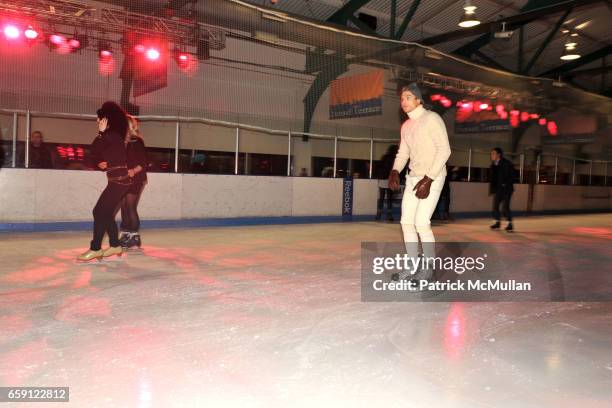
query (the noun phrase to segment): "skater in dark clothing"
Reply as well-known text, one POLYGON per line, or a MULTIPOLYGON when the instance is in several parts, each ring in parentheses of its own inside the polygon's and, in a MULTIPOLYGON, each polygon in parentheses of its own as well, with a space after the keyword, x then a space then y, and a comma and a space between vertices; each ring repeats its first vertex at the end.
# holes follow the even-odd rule
POLYGON ((105 102, 97 112, 99 133, 92 143, 91 149, 94 160, 97 166, 106 172, 108 182, 93 210, 94 223, 93 230, 93 238, 90 244, 90 249, 77 257, 77 261, 86 262, 112 256, 121 256, 122 252, 118 237, 118 231, 115 219, 115 213, 122 199, 129 189, 131 182, 131 178, 128 173, 125 140, 128 129, 128 122, 126 114, 120 106, 113 102, 105 102), (110 247, 103 251, 101 247, 104 234, 108 234, 110 247))
POLYGON ((377 169, 377 173, 379 192, 379 197, 377 203, 377 208, 376 219, 377 221, 381 219, 386 197, 387 209, 386 219, 391 222, 393 221, 392 210, 393 196, 393 192, 388 185, 388 176, 392 169, 395 158, 399 149, 398 145, 390 145, 386 153, 381 158, 377 169))
POLYGON ((502 205, 502 211, 508 222, 505 231, 513 231, 512 216, 510 206, 510 201, 514 190, 513 185, 513 175, 514 171, 512 163, 503 156, 503 152, 501 148, 497 147, 491 151, 491 175, 489 195, 494 195, 493 202, 493 216, 495 223, 489 227, 492 229, 499 229, 501 225, 500 222, 500 215, 499 206, 502 205))
POLYGON ((121 233, 119 239, 122 247, 125 249, 136 247, 141 248, 141 240, 139 232, 140 225, 140 221, 137 209, 141 194, 147 181, 146 169, 148 165, 145 146, 141 132, 140 132, 137 119, 128 115, 129 129, 126 139, 128 172, 132 178, 132 183, 127 193, 124 197, 121 203, 121 233))

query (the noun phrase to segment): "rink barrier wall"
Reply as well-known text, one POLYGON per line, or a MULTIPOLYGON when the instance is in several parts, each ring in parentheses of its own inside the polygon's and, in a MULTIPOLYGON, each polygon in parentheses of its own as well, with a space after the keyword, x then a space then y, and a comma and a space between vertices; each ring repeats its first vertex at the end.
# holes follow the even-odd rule
MULTIPOLYGON (((216 175, 151 173, 138 208, 145 227, 173 227, 276 224, 342 221, 342 179, 260 176, 216 175)), ((84 171, 17 169, 3 169, 0 173, 0 231, 64 230, 91 229, 92 210, 106 183, 103 173, 84 171)), ((529 203, 529 185, 516 185, 512 201, 512 209, 516 215, 596 212, 612 210, 612 187, 544 185, 533 186, 532 202, 529 203)), ((451 213, 458 216, 490 216, 491 202, 486 183, 451 182, 451 213)), ((354 179, 353 221, 371 220, 375 214, 378 191, 377 180, 354 179)))

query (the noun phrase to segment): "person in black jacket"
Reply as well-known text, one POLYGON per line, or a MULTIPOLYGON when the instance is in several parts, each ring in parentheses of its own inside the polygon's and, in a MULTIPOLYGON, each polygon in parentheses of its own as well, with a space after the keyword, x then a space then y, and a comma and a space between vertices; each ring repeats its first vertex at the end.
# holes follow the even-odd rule
POLYGON ((379 191, 379 197, 377 203, 377 208, 376 219, 377 221, 381 219, 382 213, 384 206, 385 198, 386 196, 387 208, 387 214, 386 218, 388 222, 393 222, 392 210, 393 196, 393 192, 388 185, 388 176, 391 171, 399 148, 398 145, 390 145, 386 153, 381 158, 378 164, 377 171, 377 175, 379 191))
POLYGON ((124 249, 141 246, 141 240, 139 232, 140 225, 140 221, 137 208, 144 186, 147 182, 147 177, 146 170, 148 165, 145 146, 141 132, 140 132, 137 119, 128 114, 129 130, 126 139, 128 172, 132 178, 132 184, 121 202, 121 233, 119 238, 121 245, 124 249))
POLYGON ((41 131, 33 131, 30 138, 29 159, 29 168, 48 169, 54 168, 52 156, 50 151, 46 145, 43 140, 43 136, 41 131))
POLYGON ((115 221, 115 212, 125 194, 127 193, 131 184, 131 178, 128 172, 125 140, 128 129, 128 121, 125 111, 117 104, 109 101, 104 103, 97 112, 99 133, 92 143, 91 149, 94 161, 100 169, 106 172, 108 183, 98 200, 93 210, 94 223, 93 230, 93 238, 90 244, 90 249, 77 257, 77 261, 86 262, 112 256, 121 256, 122 248, 119 242, 117 225, 115 221), (108 234, 110 247, 104 250, 100 249, 104 234, 108 234))
POLYGON ((496 147, 491 152, 491 174, 489 195, 494 194, 493 205, 493 216, 496 221, 490 228, 493 229, 500 229, 500 214, 499 207, 502 203, 502 211, 508 222, 508 226, 504 229, 509 232, 513 230, 512 217, 510 206, 511 197, 514 190, 513 183, 513 177, 514 169, 512 163, 503 156, 502 148, 496 147))

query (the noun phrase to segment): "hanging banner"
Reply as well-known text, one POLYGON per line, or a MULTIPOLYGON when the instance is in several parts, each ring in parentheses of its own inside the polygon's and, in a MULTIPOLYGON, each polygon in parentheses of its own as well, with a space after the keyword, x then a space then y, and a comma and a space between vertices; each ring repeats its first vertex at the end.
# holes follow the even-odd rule
POLYGON ((475 133, 498 132, 506 132, 511 130, 511 126, 508 119, 501 119, 495 111, 484 110, 476 112, 471 110, 457 109, 455 117, 455 133, 475 133))
POLYGON ((332 81, 331 86, 330 109, 330 119, 338 119, 378 115, 382 115, 382 98, 384 86, 384 70, 376 70, 368 73, 342 78, 332 81))

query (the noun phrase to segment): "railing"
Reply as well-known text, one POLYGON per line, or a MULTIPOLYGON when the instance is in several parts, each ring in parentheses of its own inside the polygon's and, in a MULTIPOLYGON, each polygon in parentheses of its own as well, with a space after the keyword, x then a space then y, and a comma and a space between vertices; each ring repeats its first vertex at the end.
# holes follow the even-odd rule
MULTIPOLYGON (((197 123, 235 129, 234 160, 234 174, 239 174, 239 157, 241 130, 246 130, 287 137, 287 168, 286 175, 291 177, 291 158, 293 153, 292 138, 298 136, 333 141, 333 177, 337 177, 338 169, 338 143, 343 141, 369 143, 369 164, 368 179, 373 177, 375 143, 397 143, 398 139, 373 138, 373 130, 369 139, 344 136, 301 132, 293 130, 284 130, 272 129, 246 124, 196 117, 166 116, 143 115, 138 118, 142 122, 175 122, 174 163, 174 172, 179 172, 179 157, 182 123, 197 123)), ((525 152, 505 154, 518 166, 518 180, 520 184, 525 182, 527 170, 526 161, 526 154, 530 153, 536 157, 533 172, 534 179, 528 182, 557 184, 560 175, 570 174, 571 183, 562 183, 573 185, 577 184, 577 164, 588 165, 588 185, 592 185, 594 166, 603 167, 603 174, 594 175, 598 177, 603 176, 603 185, 608 185, 608 165, 611 161, 597 160, 586 160, 574 157, 548 154, 526 150, 525 152), (566 164, 571 163, 571 173, 560 172, 560 160, 564 160, 566 164), (546 171, 546 176, 542 177, 543 168, 552 166, 554 170, 551 175, 546 171), (545 161, 550 164, 544 166, 545 161)), ((83 120, 94 120, 97 116, 88 114, 49 113, 19 110, 0 109, 0 114, 8 114, 13 116, 12 143, 12 167, 16 167, 19 116, 25 117, 25 167, 29 168, 29 149, 32 117, 83 120)), ((474 179, 473 170, 485 168, 474 164, 474 155, 481 155, 481 163, 486 161, 490 151, 471 148, 451 146, 453 153, 463 152, 467 154, 467 176, 463 179, 469 182, 474 179)))

